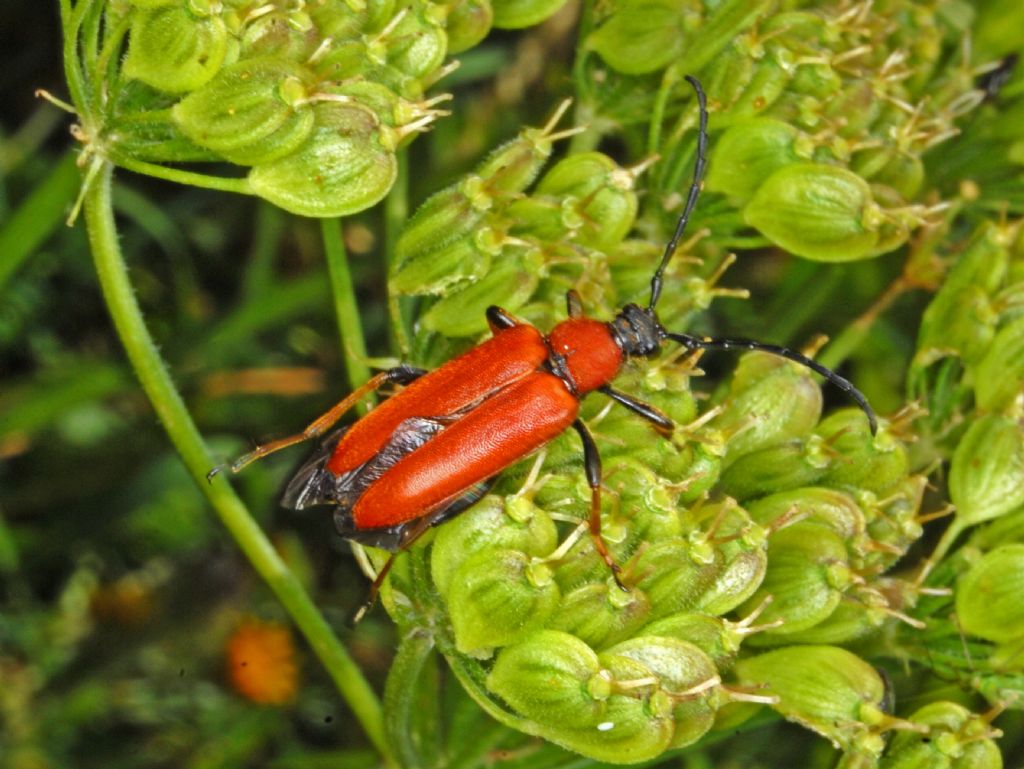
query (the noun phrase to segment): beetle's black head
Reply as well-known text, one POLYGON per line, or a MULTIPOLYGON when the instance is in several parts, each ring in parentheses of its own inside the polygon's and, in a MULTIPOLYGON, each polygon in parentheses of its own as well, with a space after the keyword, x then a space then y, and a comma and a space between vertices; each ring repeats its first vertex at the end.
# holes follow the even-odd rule
POLYGON ((614 320, 609 324, 612 335, 618 345, 627 356, 649 357, 659 350, 665 333, 654 311, 631 303, 624 306, 614 320))

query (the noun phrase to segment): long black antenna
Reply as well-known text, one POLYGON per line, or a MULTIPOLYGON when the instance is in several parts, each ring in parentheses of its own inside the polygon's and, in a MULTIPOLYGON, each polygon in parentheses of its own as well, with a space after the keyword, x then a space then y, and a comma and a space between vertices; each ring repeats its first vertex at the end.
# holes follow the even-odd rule
POLYGON ((660 263, 651 280, 651 294, 647 310, 653 310, 659 299, 662 287, 663 274, 670 259, 678 246, 700 192, 707 161, 706 153, 707 141, 707 127, 708 119, 706 97, 699 80, 687 74, 684 78, 690 83, 696 92, 699 108, 699 120, 697 154, 693 178, 684 210, 677 223, 675 231, 667 246, 660 263))
MULTIPOLYGON (((735 349, 764 351, 798 363, 814 371, 850 396, 867 416, 872 434, 877 432, 877 418, 866 398, 851 382, 823 365, 800 353, 785 347, 747 339, 699 337, 666 331, 658 325, 658 335, 678 342, 690 350, 703 349, 731 350, 735 349)), ((651 295, 646 311, 652 315, 661 293, 664 272, 680 241, 700 193, 707 162, 707 127, 708 119, 706 97, 700 82, 693 76, 686 74, 685 78, 696 91, 699 109, 699 122, 696 158, 693 178, 683 212, 678 221, 673 235, 667 245, 659 265, 651 280, 651 295)))
POLYGON ((666 337, 682 344, 688 349, 716 349, 729 350, 733 349, 756 350, 771 353, 803 365, 819 374, 851 397, 864 412, 868 419, 872 435, 877 432, 877 418, 866 398, 851 382, 823 365, 798 352, 782 346, 768 344, 746 339, 734 339, 699 337, 679 333, 665 332, 666 337))

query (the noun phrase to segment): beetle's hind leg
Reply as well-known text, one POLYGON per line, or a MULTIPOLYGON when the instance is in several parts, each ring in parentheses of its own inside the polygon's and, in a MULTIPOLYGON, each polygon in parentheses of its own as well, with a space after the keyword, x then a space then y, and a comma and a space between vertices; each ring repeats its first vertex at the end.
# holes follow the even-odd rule
POLYGON ((322 435, 365 396, 388 383, 406 385, 428 372, 422 369, 404 365, 400 365, 377 374, 307 426, 302 432, 259 446, 229 464, 216 466, 206 475, 209 481, 226 467, 235 474, 252 462, 279 450, 322 435))
POLYGON ((595 548, 611 571, 613 578, 620 589, 628 592, 628 588, 622 583, 619 577, 621 570, 611 554, 601 534, 601 523, 600 519, 601 505, 601 479, 602 475, 600 455, 595 442, 582 420, 578 419, 573 422, 573 426, 580 436, 583 444, 585 469, 588 485, 591 491, 591 505, 589 523, 589 529, 595 548))

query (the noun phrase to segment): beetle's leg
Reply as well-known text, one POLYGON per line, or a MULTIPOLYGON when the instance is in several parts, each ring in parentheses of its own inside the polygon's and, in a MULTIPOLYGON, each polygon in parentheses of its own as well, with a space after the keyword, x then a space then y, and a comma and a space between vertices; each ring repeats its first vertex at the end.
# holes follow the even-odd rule
POLYGON ((517 320, 505 310, 497 306, 492 305, 487 308, 486 313, 487 320, 492 333, 496 333, 501 330, 511 328, 519 324, 517 320))
POLYGON ((621 590, 628 591, 619 578, 620 568, 615 562, 601 534, 600 512, 601 508, 601 495, 600 488, 602 473, 600 456, 595 442, 582 420, 576 419, 573 423, 573 427, 579 434, 583 443, 585 470, 587 481, 591 491, 591 506, 589 524, 590 534, 596 550, 611 570, 613 578, 621 590))
POLYGON ((377 574, 368 590, 366 598, 351 620, 352 625, 358 624, 375 602, 381 587, 396 558, 416 542, 434 523, 434 517, 427 515, 417 521, 404 537, 401 548, 391 555, 377 574))
POLYGON ((633 398, 627 394, 607 386, 599 387, 599 391, 652 423, 660 433, 666 437, 671 437, 675 426, 672 420, 660 410, 651 405, 633 398))
POLYGON ((583 307, 582 300, 578 292, 574 289, 570 289, 566 294, 567 310, 569 318, 578 318, 583 317, 584 312, 583 307))
POLYGON ((349 410, 366 395, 389 383, 406 385, 428 372, 404 364, 377 374, 311 423, 300 433, 258 446, 252 451, 240 457, 229 465, 219 465, 208 472, 207 479, 210 480, 226 466, 235 474, 252 462, 276 451, 321 435, 340 419, 349 410))

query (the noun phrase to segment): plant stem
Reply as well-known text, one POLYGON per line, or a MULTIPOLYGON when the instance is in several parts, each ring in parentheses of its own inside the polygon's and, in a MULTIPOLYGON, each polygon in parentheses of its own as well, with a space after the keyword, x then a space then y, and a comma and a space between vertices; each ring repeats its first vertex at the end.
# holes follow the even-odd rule
POLYGON ((181 170, 143 161, 136 160, 129 156, 115 151, 110 151, 109 158, 112 162, 119 166, 137 173, 181 184, 209 189, 250 195, 254 194, 247 179, 240 177, 222 177, 181 170))
MULTIPOLYGON (((404 150, 398 153, 398 172, 396 180, 384 202, 384 243, 385 263, 388 267, 389 276, 395 258, 397 242, 404 223, 408 216, 408 152, 404 150)), ((410 346, 405 317, 400 299, 388 286, 388 308, 391 321, 393 338, 399 355, 406 357, 410 346)))
POLYGON ((289 570, 241 501, 224 478, 217 478, 211 483, 206 483, 206 473, 214 464, 149 334, 133 292, 118 241, 112 208, 111 187, 112 166, 105 164, 85 195, 84 208, 89 240, 104 297, 122 344, 143 388, 187 468, 240 548, 283 605, 320 659, 372 742, 393 767, 384 733, 381 705, 375 694, 296 578, 289 570))
MULTIPOLYGON (((346 250, 344 244, 341 220, 336 218, 320 219, 323 241, 339 335, 344 357, 349 385, 353 390, 364 384, 370 377, 365 341, 346 250)), ((356 407, 364 415, 372 404, 363 399, 356 407)))
POLYGON ((401 763, 403 769, 421 769, 424 765, 425 754, 430 750, 421 742, 437 735, 428 735, 416 727, 417 712, 422 705, 417 694, 417 685, 434 648, 433 640, 427 633, 414 632, 403 638, 388 675, 384 696, 387 733, 401 763))

